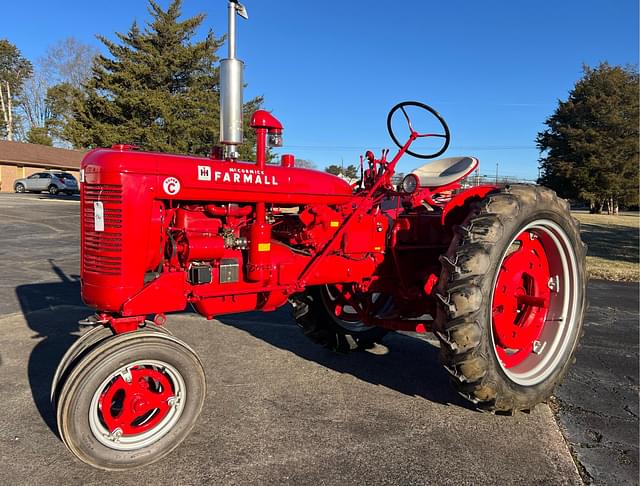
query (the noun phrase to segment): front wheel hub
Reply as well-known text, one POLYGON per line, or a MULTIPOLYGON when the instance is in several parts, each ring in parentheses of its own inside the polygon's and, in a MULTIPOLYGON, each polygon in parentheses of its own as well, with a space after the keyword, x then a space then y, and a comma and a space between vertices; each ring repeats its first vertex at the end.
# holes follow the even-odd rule
POLYGON ((109 447, 121 450, 131 450, 145 447, 158 440, 168 432, 178 419, 182 411, 181 403, 174 398, 185 393, 184 380, 176 369, 166 363, 151 361, 133 363, 114 372, 106 379, 96 392, 92 401, 89 420, 91 428, 97 439, 109 447))

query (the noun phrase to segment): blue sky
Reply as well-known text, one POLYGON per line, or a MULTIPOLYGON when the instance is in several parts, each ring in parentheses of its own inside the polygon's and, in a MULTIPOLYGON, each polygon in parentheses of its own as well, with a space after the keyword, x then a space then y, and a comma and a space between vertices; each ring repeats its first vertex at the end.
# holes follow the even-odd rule
MULTIPOLYGON (((498 162, 501 174, 536 178, 538 154, 534 140, 543 123, 581 75, 583 63, 638 64, 638 0, 539 0, 534 2, 498 0, 402 1, 270 1, 244 0, 251 19, 238 22, 238 57, 245 61, 246 98, 263 94, 267 107, 285 126, 285 150, 322 167, 334 163, 357 163, 359 153, 393 146, 386 132, 386 112, 399 101, 415 99, 434 106, 448 121, 453 136, 448 155, 476 155, 481 161, 481 174, 494 174, 498 162)), ((115 31, 126 32, 134 19, 143 24, 148 18, 146 0, 112 0, 108 2, 39 1, 9 2, 3 6, 4 21, 0 30, 0 38, 10 39, 30 60, 37 60, 51 44, 68 36, 99 46, 96 33, 113 39, 115 31)), ((184 16, 204 11, 207 15, 202 32, 211 27, 217 36, 226 33, 226 0, 183 0, 184 16)), ((406 171, 422 162, 406 157, 398 169, 406 171)), ((169 0, 158 0, 165 7, 169 0)))

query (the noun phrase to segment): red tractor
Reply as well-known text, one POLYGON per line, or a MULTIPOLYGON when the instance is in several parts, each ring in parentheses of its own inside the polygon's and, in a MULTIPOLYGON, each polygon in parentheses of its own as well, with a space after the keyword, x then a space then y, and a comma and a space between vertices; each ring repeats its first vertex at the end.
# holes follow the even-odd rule
POLYGON ((267 163, 269 146, 280 146, 283 126, 272 114, 261 110, 253 114, 250 126, 257 132, 256 163, 237 161, 237 146, 242 143, 242 62, 235 58, 235 14, 247 15, 237 0, 229 1, 229 58, 221 62, 221 140, 226 154, 208 158, 140 152, 125 144, 89 152, 81 164, 81 262, 82 296, 86 304, 96 309, 92 329, 74 343, 60 362, 51 388, 61 437, 69 449, 85 463, 107 470, 127 469, 157 461, 176 447, 192 429, 205 399, 205 372, 194 351, 164 328, 166 313, 182 311, 189 305, 208 319, 231 313, 257 310, 271 311, 289 303, 295 320, 310 340, 339 353, 374 346, 390 331, 433 332, 440 339, 441 359, 456 389, 480 409, 507 413, 529 409, 549 398, 571 363, 581 333, 585 300, 585 249, 567 203, 546 188, 535 186, 478 186, 463 190, 461 180, 475 170, 479 161, 472 157, 443 158, 412 171, 397 186, 391 182, 397 163, 404 154, 427 159, 441 155, 449 146, 450 132, 443 118, 429 106, 413 101, 395 105, 386 122, 399 151, 390 160, 386 149, 378 159, 371 151, 361 160, 360 180, 353 185, 336 176, 294 166, 294 156, 285 154, 278 165, 267 163), (423 110, 441 126, 441 131, 425 133, 413 129, 411 111, 423 110), (432 154, 415 153, 415 146, 426 139, 440 142, 432 154), (404 142, 395 137, 401 124, 409 136, 404 142))

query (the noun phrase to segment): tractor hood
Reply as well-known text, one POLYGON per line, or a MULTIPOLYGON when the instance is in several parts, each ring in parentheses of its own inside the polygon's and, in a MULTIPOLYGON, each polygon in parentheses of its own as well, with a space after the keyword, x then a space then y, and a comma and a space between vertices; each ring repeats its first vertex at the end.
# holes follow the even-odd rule
POLYGON ((123 175, 143 175, 147 181, 153 180, 150 190, 154 191, 159 199, 204 200, 214 200, 224 202, 264 202, 289 205, 317 203, 332 204, 343 204, 349 202, 354 195, 351 186, 341 178, 316 170, 268 165, 263 169, 258 169, 254 163, 237 161, 233 162, 206 158, 137 151, 125 147, 114 149, 95 149, 86 155, 81 163, 83 181, 87 184, 119 184, 123 175))

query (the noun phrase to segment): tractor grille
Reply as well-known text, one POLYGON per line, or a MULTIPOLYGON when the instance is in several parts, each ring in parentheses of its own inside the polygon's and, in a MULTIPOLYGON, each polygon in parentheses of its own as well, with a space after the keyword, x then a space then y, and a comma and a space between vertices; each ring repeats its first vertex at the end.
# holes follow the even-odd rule
POLYGON ((122 188, 118 185, 84 185, 83 190, 84 211, 82 216, 84 229, 83 248, 83 258, 82 267, 84 272, 88 272, 114 276, 120 275, 122 264, 122 236, 123 224, 122 201, 122 188), (94 204, 97 200, 102 202, 104 211, 104 231, 95 232, 95 223, 94 204))

